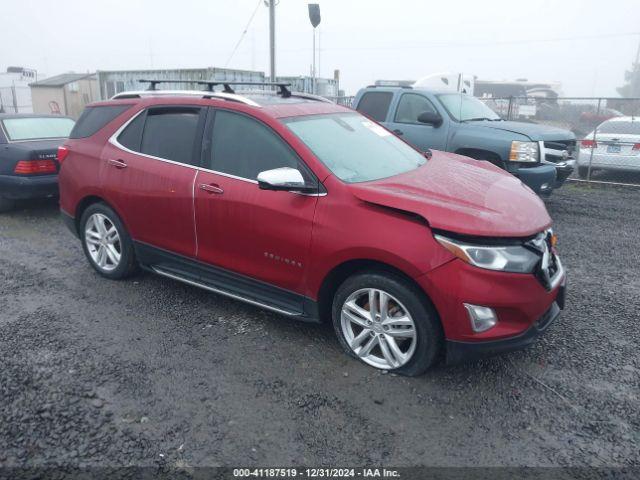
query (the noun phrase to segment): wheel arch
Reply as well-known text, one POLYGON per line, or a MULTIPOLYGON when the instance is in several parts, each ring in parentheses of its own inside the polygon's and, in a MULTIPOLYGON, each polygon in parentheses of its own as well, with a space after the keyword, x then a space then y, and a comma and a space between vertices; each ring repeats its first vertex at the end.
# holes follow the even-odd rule
POLYGON ((348 278, 358 273, 373 272, 389 273, 404 280, 421 294, 421 298, 435 313, 442 328, 442 323, 437 308, 429 296, 412 277, 408 275, 400 269, 387 263, 377 260, 362 258, 345 261, 333 267, 325 276, 318 291, 317 299, 319 319, 322 323, 331 321, 331 311, 333 299, 335 293, 341 284, 348 278))
POLYGON ((80 236, 80 221, 82 216, 86 209, 93 205, 97 203, 103 203, 114 211, 118 216, 120 220, 125 226, 128 230, 129 228, 120 212, 115 208, 113 204, 107 201, 104 197, 94 194, 90 194, 83 197, 78 203, 75 209, 74 214, 74 219, 76 231, 80 236))
POLYGON ((481 160, 488 161, 493 164, 499 167, 503 168, 504 161, 499 154, 493 151, 484 149, 467 147, 457 149, 454 153, 472 158, 477 160, 481 160))

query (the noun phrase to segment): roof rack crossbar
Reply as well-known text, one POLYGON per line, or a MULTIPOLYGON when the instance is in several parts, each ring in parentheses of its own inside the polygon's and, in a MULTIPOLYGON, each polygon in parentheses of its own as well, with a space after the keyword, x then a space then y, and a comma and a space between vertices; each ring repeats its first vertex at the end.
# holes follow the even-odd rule
POLYGON ((277 82, 263 82, 241 81, 219 81, 215 80, 211 81, 191 80, 185 80, 165 79, 161 80, 151 79, 140 79, 139 83, 149 83, 147 90, 152 91, 157 90, 156 86, 161 83, 194 83, 200 85, 204 85, 206 91, 213 92, 216 86, 222 85, 224 93, 235 93, 235 90, 231 87, 236 85, 259 86, 274 86, 279 88, 279 93, 283 98, 287 98, 291 96, 291 92, 287 87, 291 87, 291 83, 277 82))

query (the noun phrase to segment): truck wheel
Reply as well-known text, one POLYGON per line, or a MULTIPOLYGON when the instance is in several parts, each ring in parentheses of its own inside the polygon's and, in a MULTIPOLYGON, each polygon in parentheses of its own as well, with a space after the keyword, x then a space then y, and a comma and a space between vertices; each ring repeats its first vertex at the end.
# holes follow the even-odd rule
POLYGON ((390 273, 381 271, 357 274, 347 279, 338 289, 333 299, 332 318, 334 329, 341 345, 348 354, 373 367, 409 376, 415 376, 423 373, 435 362, 442 345, 443 337, 441 326, 436 313, 426 299, 424 293, 401 277, 390 273))
POLYGON ((578 167, 578 176, 582 179, 586 179, 588 175, 588 167, 578 167))
POLYGON ((11 211, 15 206, 15 201, 8 199, 7 199, 0 197, 0 213, 11 211))
POLYGON ((96 203, 88 207, 82 215, 80 222, 80 234, 84 252, 92 267, 101 275, 110 279, 122 279, 131 275, 136 269, 137 265, 132 241, 122 222, 114 211, 103 203, 96 203))

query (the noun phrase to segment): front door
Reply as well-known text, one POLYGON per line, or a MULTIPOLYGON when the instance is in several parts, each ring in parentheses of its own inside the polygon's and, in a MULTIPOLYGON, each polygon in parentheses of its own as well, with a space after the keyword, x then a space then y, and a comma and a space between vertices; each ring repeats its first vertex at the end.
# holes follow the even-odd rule
POLYGON ((447 119, 443 117, 443 123, 437 127, 418 122, 418 116, 425 112, 439 113, 429 99, 422 95, 417 93, 403 93, 398 100, 395 112, 389 122, 385 123, 386 127, 402 137, 403 139, 422 151, 426 151, 427 149, 446 150, 448 123, 447 119))
POLYGON ((108 200, 120 214, 133 240, 193 258, 196 253, 196 245, 193 203, 193 189, 197 172, 196 165, 200 155, 200 142, 206 109, 195 107, 165 107, 154 107, 140 113, 120 133, 114 144, 108 142, 102 153, 102 178, 105 189, 109 194, 108 200))
MULTIPOLYGON (((230 272, 254 279, 290 292, 303 294, 305 270, 307 268, 314 212, 319 197, 284 191, 269 191, 259 189, 256 179, 259 172, 281 167, 299 168, 309 183, 315 179, 288 144, 268 126, 243 114, 226 110, 216 110, 205 133, 205 145, 211 145, 205 151, 203 162, 204 169, 197 174, 195 194, 195 211, 198 240, 198 259, 230 272)), ((261 288, 249 280, 246 288, 261 288)))

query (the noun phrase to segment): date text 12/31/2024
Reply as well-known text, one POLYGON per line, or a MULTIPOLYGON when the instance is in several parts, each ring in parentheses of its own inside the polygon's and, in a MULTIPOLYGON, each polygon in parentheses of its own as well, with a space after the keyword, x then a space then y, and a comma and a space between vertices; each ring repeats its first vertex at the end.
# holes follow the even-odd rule
POLYGON ((399 478, 400 474, 397 470, 382 468, 362 468, 358 469, 352 468, 306 468, 302 469, 290 468, 238 468, 233 470, 233 476, 236 478, 318 478, 399 478))

